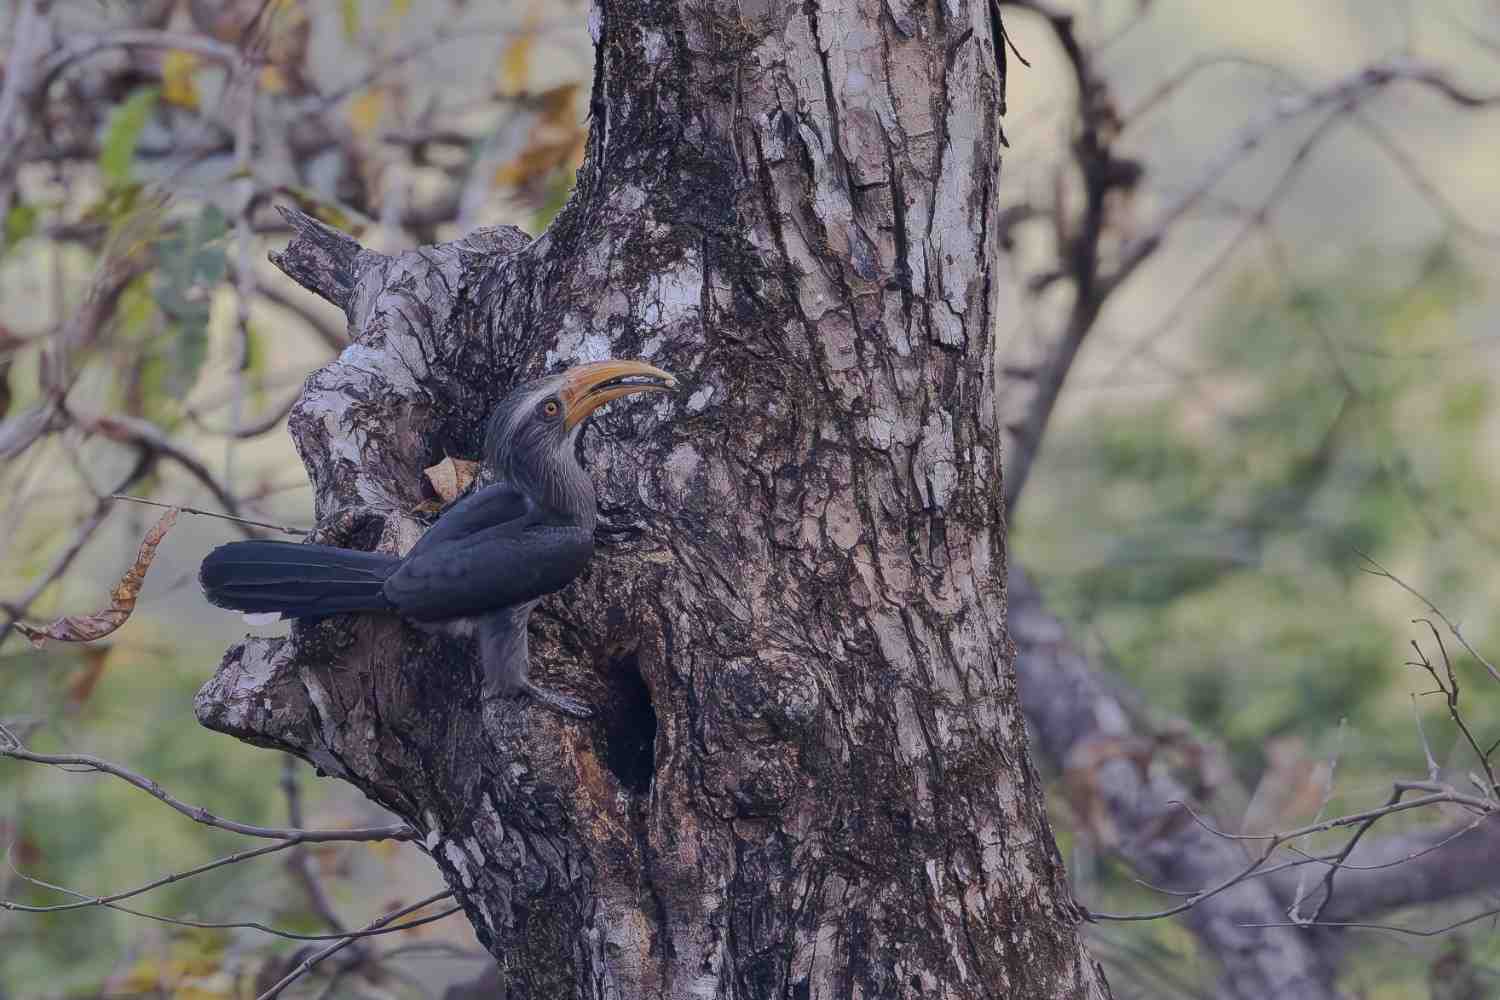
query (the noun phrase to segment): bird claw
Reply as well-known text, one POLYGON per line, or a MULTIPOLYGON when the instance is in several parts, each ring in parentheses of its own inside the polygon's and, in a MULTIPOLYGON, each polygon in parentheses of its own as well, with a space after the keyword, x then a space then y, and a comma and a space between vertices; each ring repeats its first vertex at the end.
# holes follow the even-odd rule
POLYGON ((528 681, 521 689, 522 693, 529 695, 542 704, 560 713, 580 719, 588 719, 594 715, 593 710, 582 701, 538 686, 528 681))

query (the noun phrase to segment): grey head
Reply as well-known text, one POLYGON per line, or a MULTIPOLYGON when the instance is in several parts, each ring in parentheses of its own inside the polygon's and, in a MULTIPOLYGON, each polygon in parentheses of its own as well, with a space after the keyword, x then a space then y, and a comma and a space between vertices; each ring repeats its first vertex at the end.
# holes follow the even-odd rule
POLYGON ((598 517, 593 482, 577 462, 576 441, 586 418, 604 404, 630 394, 671 390, 676 380, 665 371, 640 361, 609 360, 578 365, 565 372, 518 385, 499 402, 488 423, 483 458, 489 470, 572 522, 592 530, 598 517))

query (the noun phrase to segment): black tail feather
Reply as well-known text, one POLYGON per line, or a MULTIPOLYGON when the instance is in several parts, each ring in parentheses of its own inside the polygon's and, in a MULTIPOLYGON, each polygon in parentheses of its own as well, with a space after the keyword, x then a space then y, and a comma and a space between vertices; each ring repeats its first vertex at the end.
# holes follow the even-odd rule
POLYGON ((313 618, 342 613, 392 610, 382 591, 385 580, 401 563, 396 556, 327 546, 275 541, 252 540, 224 544, 205 557, 200 570, 200 581, 206 598, 216 606, 247 612, 279 612, 290 618, 313 618))

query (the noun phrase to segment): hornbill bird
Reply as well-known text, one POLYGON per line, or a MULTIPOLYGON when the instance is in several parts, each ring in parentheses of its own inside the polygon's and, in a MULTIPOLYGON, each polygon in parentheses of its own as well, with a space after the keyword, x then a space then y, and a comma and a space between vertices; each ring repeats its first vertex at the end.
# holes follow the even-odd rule
POLYGON ((342 613, 381 612, 398 615, 422 627, 469 621, 476 626, 484 671, 484 697, 526 693, 555 710, 583 718, 592 714, 582 702, 534 685, 528 678, 527 622, 532 609, 544 595, 559 590, 582 572, 592 555, 597 512, 593 482, 577 462, 575 443, 585 418, 609 401, 636 393, 669 390, 676 382, 670 374, 643 362, 611 360, 579 365, 563 373, 519 385, 498 404, 488 423, 483 458, 491 482, 446 509, 405 556, 283 541, 253 540, 223 544, 203 559, 199 582, 211 604, 244 612, 280 612, 283 618, 316 619, 342 613))

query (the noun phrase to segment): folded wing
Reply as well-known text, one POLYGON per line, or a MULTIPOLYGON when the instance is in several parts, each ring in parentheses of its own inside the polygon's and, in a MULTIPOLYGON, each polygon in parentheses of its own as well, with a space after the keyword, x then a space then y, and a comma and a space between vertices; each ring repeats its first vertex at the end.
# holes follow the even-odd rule
POLYGON ((506 483, 480 489, 445 512, 383 584, 383 594, 400 615, 419 621, 438 621, 479 615, 532 601, 565 586, 585 568, 593 550, 592 531, 564 522, 506 483))

